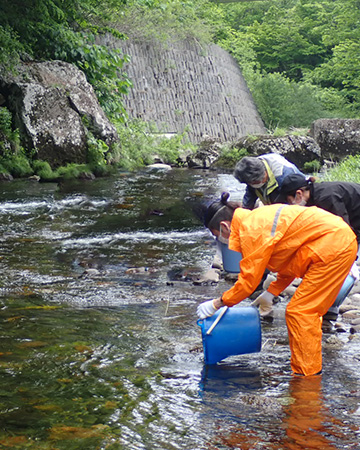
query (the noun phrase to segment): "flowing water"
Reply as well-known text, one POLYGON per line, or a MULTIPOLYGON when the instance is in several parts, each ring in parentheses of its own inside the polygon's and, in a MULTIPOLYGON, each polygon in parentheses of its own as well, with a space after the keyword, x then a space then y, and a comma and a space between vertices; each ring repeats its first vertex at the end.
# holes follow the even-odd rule
POLYGON ((261 449, 359 449, 360 339, 347 333, 323 338, 324 369, 321 377, 295 378, 290 375, 288 342, 284 316, 285 300, 277 305, 274 323, 262 325, 262 352, 229 358, 215 366, 204 366, 200 329, 196 323, 196 307, 199 302, 213 298, 230 287, 231 283, 222 279, 217 285, 199 286, 191 281, 210 266, 215 251, 214 242, 194 213, 197 204, 219 196, 222 191, 229 190, 233 200, 242 198, 243 190, 231 175, 181 169, 163 172, 120 173, 113 177, 92 181, 57 184, 22 181, 1 184, 0 205, 0 305, 1 309, 0 360, 0 449, 166 449, 170 450, 261 449))

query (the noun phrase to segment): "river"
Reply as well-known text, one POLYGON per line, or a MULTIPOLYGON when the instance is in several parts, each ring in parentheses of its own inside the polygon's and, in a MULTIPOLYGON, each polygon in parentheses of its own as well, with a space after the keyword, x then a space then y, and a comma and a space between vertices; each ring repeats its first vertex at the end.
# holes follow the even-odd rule
POLYGON ((175 169, 167 172, 118 173, 112 177, 83 182, 43 183, 21 180, 1 184, 0 203, 1 232, 0 265, 1 344, 0 353, 0 448, 23 449, 226 450, 231 449, 250 450, 359 449, 360 412, 359 363, 360 339, 347 333, 323 337, 324 369, 321 377, 291 377, 289 361, 290 354, 284 315, 286 300, 277 305, 274 323, 262 325, 262 352, 231 357, 215 366, 204 366, 200 329, 196 323, 196 307, 199 302, 216 297, 232 285, 223 279, 217 285, 197 286, 191 280, 210 266, 215 250, 214 241, 194 213, 198 204, 217 197, 226 189, 234 200, 242 199, 243 187, 230 175, 211 171, 175 169))

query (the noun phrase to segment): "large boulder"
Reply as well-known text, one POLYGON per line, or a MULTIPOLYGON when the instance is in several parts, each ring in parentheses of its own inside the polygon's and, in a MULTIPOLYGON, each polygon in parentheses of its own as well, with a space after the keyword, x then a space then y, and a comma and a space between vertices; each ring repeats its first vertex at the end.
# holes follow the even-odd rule
POLYGON ((0 93, 6 98, 6 105, 14 115, 15 125, 20 131, 22 142, 25 147, 34 149, 39 159, 48 161, 53 168, 72 162, 79 163, 86 162, 87 143, 85 126, 82 119, 86 118, 89 127, 96 137, 103 140, 110 145, 118 139, 116 129, 107 118, 102 110, 92 87, 87 81, 84 73, 73 65, 59 61, 48 61, 44 62, 29 62, 19 66, 16 75, 7 75, 0 78, 0 93))
POLYGON ((255 138, 251 137, 244 137, 238 140, 235 145, 236 148, 244 148, 251 154, 255 156, 270 153, 275 153, 281 155, 301 169, 303 168, 306 162, 316 161, 323 162, 323 160, 320 148, 317 143, 313 138, 308 136, 287 135, 282 137, 264 136, 260 136, 255 138))
POLYGON ((312 123, 310 134, 316 141, 321 149, 322 155, 325 159, 331 160, 337 162, 345 158, 346 156, 353 155, 360 153, 360 119, 318 119, 312 123))
POLYGON ((201 138, 203 139, 200 143, 198 149, 196 153, 188 155, 186 159, 187 165, 189 168, 196 169, 208 169, 212 167, 214 163, 216 163, 219 158, 221 154, 222 149, 222 145, 218 139, 206 135, 201 138))

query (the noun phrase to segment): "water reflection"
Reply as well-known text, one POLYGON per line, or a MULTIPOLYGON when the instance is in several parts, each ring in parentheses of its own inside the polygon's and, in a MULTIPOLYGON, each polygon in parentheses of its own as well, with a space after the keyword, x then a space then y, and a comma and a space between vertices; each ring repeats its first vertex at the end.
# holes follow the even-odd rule
POLYGON ((253 450, 266 448, 272 450, 319 450, 358 449, 358 427, 352 427, 335 417, 325 403, 322 387, 322 376, 302 377, 290 376, 277 392, 276 398, 259 371, 242 366, 221 365, 204 367, 200 384, 200 394, 205 402, 210 401, 212 410, 217 420, 216 431, 207 444, 210 450, 227 449, 253 450), (218 404, 227 405, 227 412, 232 414, 232 421, 220 414, 218 404))
POLYGON ((246 391, 254 389, 258 389, 262 387, 261 374, 260 370, 256 368, 246 367, 246 365, 239 365, 237 362, 232 364, 227 362, 225 363, 210 365, 204 365, 201 374, 201 381, 199 385, 199 393, 202 398, 206 399, 205 393, 215 393, 220 396, 227 396, 233 387, 238 391, 246 391))
POLYGON ((339 421, 334 418, 326 407, 324 403, 322 392, 322 376, 313 376, 309 377, 295 377, 290 380, 289 385, 289 394, 292 401, 290 405, 285 408, 285 417, 283 426, 286 433, 286 438, 283 442, 284 448, 291 450, 301 450, 306 449, 313 450, 317 449, 328 450, 336 450, 337 447, 333 441, 333 435, 339 434, 335 431, 334 426, 339 425, 339 421))

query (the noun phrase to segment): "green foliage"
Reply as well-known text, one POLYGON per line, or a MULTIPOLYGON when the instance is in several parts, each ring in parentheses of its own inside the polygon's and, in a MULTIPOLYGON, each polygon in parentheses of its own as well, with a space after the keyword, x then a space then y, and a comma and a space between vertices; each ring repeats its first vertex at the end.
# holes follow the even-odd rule
POLYGON ((249 154, 247 150, 243 148, 225 147, 222 151, 220 156, 215 165, 218 167, 233 169, 236 163, 245 156, 248 156, 249 154))
POLYGON ((101 165, 106 165, 106 155, 109 151, 109 147, 103 140, 97 139, 89 132, 88 138, 87 163, 95 167, 101 165))
POLYGON ((5 134, 8 136, 12 131, 11 123, 12 119, 12 115, 8 109, 4 107, 0 107, 0 130, 5 134))
POLYGON ((317 160, 312 160, 314 161, 305 162, 303 168, 306 173, 317 173, 320 171, 321 165, 319 161, 317 160))
POLYGON ((88 174, 89 178, 93 175, 102 176, 108 174, 110 168, 104 163, 96 166, 93 161, 93 164, 78 164, 72 163, 62 167, 60 167, 54 171, 51 168, 48 162, 40 160, 35 160, 31 163, 34 173, 40 177, 42 181, 56 181, 60 179, 76 179, 88 174))
POLYGON ((34 174, 38 175, 43 181, 52 181, 57 178, 56 177, 55 173, 53 172, 49 163, 45 161, 39 160, 35 160, 31 163, 34 173, 34 174))
POLYGON ((295 9, 289 11, 274 5, 267 12, 262 23, 255 22, 248 30, 251 35, 255 37, 256 43, 254 47, 262 69, 268 72, 280 72, 292 79, 299 81, 301 80, 304 69, 321 63, 326 50, 318 40, 309 39, 308 35, 304 29, 307 26, 297 18, 295 9))
POLYGON ((133 120, 125 127, 118 124, 119 139, 121 143, 120 154, 118 166, 128 169, 133 169, 154 163, 154 157, 159 157, 166 163, 170 164, 175 163, 181 152, 185 150, 194 150, 194 146, 182 142, 186 136, 186 132, 169 138, 162 135, 154 124, 143 122, 139 120, 133 120))
POLYGON ((305 83, 297 83, 288 79, 282 75, 277 73, 269 74, 262 74, 256 73, 253 77, 250 86, 255 102, 262 117, 266 125, 270 130, 279 127, 288 128, 292 126, 301 127, 307 127, 316 119, 322 117, 331 117, 331 113, 324 108, 320 100, 317 96, 317 88, 305 83))
MULTIPOLYGON (((14 150, 12 151, 16 152, 20 149, 20 145, 19 130, 13 130, 12 125, 12 115, 10 111, 5 107, 0 107, 0 131, 9 142, 14 150)), ((2 155, 6 155, 8 151, 2 146, 2 142, 0 142, 0 148, 2 151, 2 155)))
POLYGON ((151 39, 160 43, 165 43, 171 41, 177 41, 185 39, 193 40, 202 45, 210 43, 216 30, 206 25, 205 18, 209 18, 214 10, 210 7, 211 3, 206 0, 173 0, 169 1, 161 0, 128 0, 127 4, 122 16, 118 18, 117 22, 119 28, 129 36, 138 39, 151 39))
POLYGON ((267 127, 271 129, 276 126, 307 126, 312 120, 322 117, 357 117, 360 112, 359 76, 360 72, 359 43, 360 35, 360 9, 358 0, 319 0, 315 2, 308 0, 274 0, 270 1, 246 2, 217 5, 223 12, 222 19, 225 24, 222 29, 222 33, 217 33, 218 42, 236 58, 250 87, 257 106, 267 127))
POLYGON ((109 163, 114 161, 111 155, 110 149, 106 143, 100 139, 96 139, 90 132, 88 136, 87 163, 89 168, 94 175, 99 176, 103 176, 109 173, 111 168, 109 163), (112 158, 109 162, 108 158, 112 158))
POLYGON ((0 173, 5 174, 9 174, 9 170, 1 163, 1 159, 0 162, 0 173))
POLYGON ((19 132, 12 129, 12 115, 6 107, 0 107, 0 167, 0 172, 9 173, 16 177, 25 177, 33 174, 33 172, 23 149, 20 145, 19 132))
POLYGON ((351 182, 360 183, 360 155, 356 155, 354 156, 350 156, 346 158, 341 162, 328 170, 327 170, 322 178, 323 181, 347 181, 351 182))
POLYGON ((19 60, 19 56, 23 51, 23 47, 18 40, 16 33, 9 27, 0 25, 0 50, 1 48, 0 57, 0 66, 5 66, 8 70, 14 68, 19 60))
POLYGON ((240 31, 228 30, 225 36, 224 34, 219 44, 234 57, 241 68, 243 75, 246 80, 251 80, 255 71, 259 69, 260 65, 257 60, 257 55, 254 48, 255 40, 252 36, 240 31))
POLYGON ((15 154, 7 157, 0 160, 0 164, 5 168, 7 172, 14 176, 15 178, 19 178, 31 176, 34 173, 30 165, 29 161, 25 155, 19 152, 19 154, 15 154))
POLYGON ((74 179, 78 178, 83 174, 90 174, 92 173, 88 166, 85 164, 80 164, 70 163, 72 164, 68 164, 64 167, 59 167, 55 172, 55 178, 70 179, 74 179))
POLYGON ((189 150, 193 152, 195 150, 195 146, 191 145, 188 143, 183 144, 183 141, 186 136, 187 132, 185 130, 183 133, 179 134, 169 137, 158 137, 157 138, 155 134, 154 146, 155 154, 157 155, 168 164, 175 164, 178 159, 180 154, 185 150, 189 150))
POLYGON ((320 66, 315 68, 313 72, 308 74, 307 78, 316 83, 326 87, 331 86, 343 91, 348 100, 357 104, 357 108, 360 113, 360 66, 358 62, 360 51, 360 43, 352 40, 347 40, 333 47, 333 55, 331 59, 320 66))

